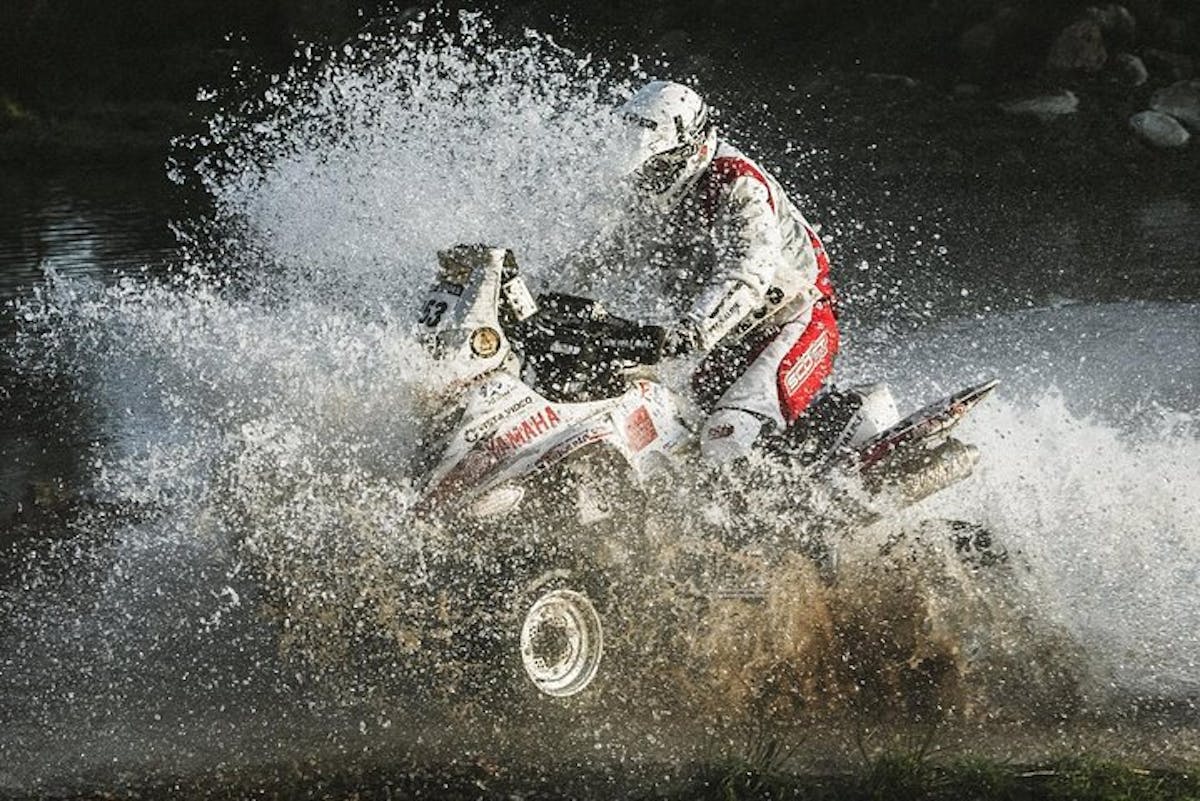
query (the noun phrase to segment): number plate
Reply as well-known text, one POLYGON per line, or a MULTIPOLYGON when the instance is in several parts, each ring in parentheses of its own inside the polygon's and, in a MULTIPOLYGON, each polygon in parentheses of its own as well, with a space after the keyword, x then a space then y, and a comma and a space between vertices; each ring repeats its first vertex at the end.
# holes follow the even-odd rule
POLYGON ((458 303, 463 290, 460 286, 446 283, 442 283, 432 288, 427 294, 418 311, 418 322, 425 331, 432 333, 442 330, 454 322, 458 303))
POLYGON ((431 288, 417 308, 416 315, 420 337, 435 358, 443 358, 445 346, 455 347, 444 341, 447 332, 458 328, 459 308, 463 288, 455 284, 443 282, 431 288))

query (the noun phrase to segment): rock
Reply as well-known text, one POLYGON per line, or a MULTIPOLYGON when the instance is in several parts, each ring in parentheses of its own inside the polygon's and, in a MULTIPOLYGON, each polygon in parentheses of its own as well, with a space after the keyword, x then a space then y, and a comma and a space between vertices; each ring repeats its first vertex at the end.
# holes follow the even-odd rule
POLYGON ((1167 114, 1183 123, 1194 131, 1200 132, 1200 79, 1181 81, 1157 91, 1151 97, 1150 108, 1155 111, 1167 114))
POLYGON ((1145 64, 1152 73, 1161 75, 1176 81, 1191 78, 1194 74, 1194 66, 1190 57, 1185 54, 1151 48, 1147 48, 1142 54, 1145 64))
POLYGON ((1107 60, 1107 54, 1100 25, 1095 20, 1086 18, 1070 25, 1062 31, 1052 46, 1047 57, 1046 65, 1049 70, 1061 72, 1081 72, 1094 73, 1102 69, 1107 60))
POLYGON ((1100 27, 1105 38, 1110 44, 1127 45, 1134 41, 1137 31, 1137 22, 1133 15, 1125 6, 1114 3, 1110 3, 1104 6, 1092 6, 1087 8, 1084 13, 1084 17, 1095 21, 1100 27))
POLYGON ((1142 60, 1135 55, 1128 53, 1119 53, 1112 60, 1112 66, 1119 81, 1126 86, 1139 87, 1145 84, 1149 76, 1148 70, 1142 60))
POLYGON ((1105 31, 1115 42, 1129 44, 1135 41, 1138 33, 1136 20, 1132 13, 1125 7, 1121 5, 1112 4, 1113 22, 1111 29, 1105 31))
POLYGON ((886 73, 868 73, 864 76, 867 80, 874 83, 900 85, 911 89, 919 86, 919 82, 915 79, 907 75, 886 73))
POLYGON ((1000 104, 1001 109, 1011 114, 1035 116, 1043 120, 1050 120, 1061 116, 1075 113, 1078 109, 1079 102, 1077 96, 1069 90, 1064 90, 1059 93, 1034 97, 1000 104))
POLYGON ((1132 129, 1144 140, 1158 147, 1167 148, 1176 148, 1185 146, 1191 137, 1188 131, 1172 116, 1156 111, 1150 110, 1137 113, 1131 117, 1129 123, 1132 129))

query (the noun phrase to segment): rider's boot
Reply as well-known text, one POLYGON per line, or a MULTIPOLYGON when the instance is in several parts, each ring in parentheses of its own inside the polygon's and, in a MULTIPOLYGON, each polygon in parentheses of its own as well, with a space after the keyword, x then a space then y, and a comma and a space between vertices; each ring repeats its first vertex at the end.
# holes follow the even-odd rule
POLYGON ((706 419, 700 438, 700 450, 703 461, 710 466, 718 466, 746 457, 761 438, 770 440, 775 433, 789 439, 793 447, 783 449, 802 455, 802 462, 809 463, 838 452, 856 449, 898 422, 901 418, 890 389, 884 384, 858 385, 842 392, 831 388, 816 400, 802 418, 800 424, 780 434, 770 420, 758 414, 739 408, 718 408, 706 419))
POLYGON ((900 421, 899 412, 892 394, 887 385, 879 383, 851 387, 846 393, 853 395, 859 406, 855 416, 857 421, 847 444, 852 448, 857 448, 900 421))

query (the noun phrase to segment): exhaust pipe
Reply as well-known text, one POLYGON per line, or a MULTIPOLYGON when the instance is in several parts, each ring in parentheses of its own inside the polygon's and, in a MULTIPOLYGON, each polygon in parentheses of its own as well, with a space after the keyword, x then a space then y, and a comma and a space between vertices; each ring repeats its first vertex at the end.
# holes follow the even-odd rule
POLYGON ((870 489, 874 492, 885 492, 892 495, 904 506, 912 505, 970 476, 979 458, 978 449, 949 437, 945 442, 933 449, 921 449, 898 461, 875 476, 870 489))

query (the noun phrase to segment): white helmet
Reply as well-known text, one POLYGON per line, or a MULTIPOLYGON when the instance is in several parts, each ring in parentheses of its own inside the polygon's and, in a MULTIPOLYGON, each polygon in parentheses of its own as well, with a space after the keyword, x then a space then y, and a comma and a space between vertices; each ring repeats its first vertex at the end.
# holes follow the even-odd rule
POLYGON ((665 81, 652 81, 637 92, 619 108, 622 116, 633 125, 633 173, 635 184, 665 209, 678 203, 711 161, 716 147, 716 130, 711 121, 708 107, 696 92, 682 84, 665 81))

